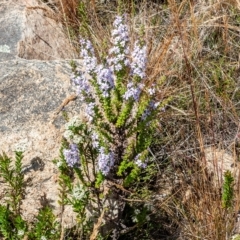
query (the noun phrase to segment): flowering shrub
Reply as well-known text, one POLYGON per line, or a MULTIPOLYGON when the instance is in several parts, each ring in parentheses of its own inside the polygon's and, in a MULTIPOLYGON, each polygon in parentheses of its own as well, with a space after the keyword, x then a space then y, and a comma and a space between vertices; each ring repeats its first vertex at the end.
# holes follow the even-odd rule
MULTIPOLYGON (((106 178, 111 175, 125 176, 127 181, 127 171, 133 178, 133 173, 139 172, 141 168, 146 168, 147 150, 151 142, 153 132, 156 125, 154 117, 161 103, 155 101, 156 85, 148 87, 147 82, 146 68, 147 66, 147 46, 143 40, 136 41, 130 55, 130 49, 128 27, 125 22, 126 15, 117 16, 113 24, 112 39, 112 46, 109 50, 108 57, 98 64, 92 43, 88 40, 84 39, 80 40, 81 46, 81 50, 80 54, 83 60, 83 70, 79 71, 75 69, 75 73, 72 80, 81 98, 86 104, 85 114, 88 121, 87 124, 89 130, 92 134, 92 140, 88 146, 95 150, 95 155, 97 171, 106 178)), ((69 150, 64 150, 67 162, 73 162, 73 156, 78 156, 76 151, 75 155, 69 150)), ((76 136, 80 133, 76 132, 76 134, 72 134, 70 141, 76 143, 76 136)), ((71 132, 72 125, 66 130, 71 132)), ((83 157, 80 157, 80 163, 83 157)))
MULTIPOLYGON (((130 46, 128 27, 126 23, 126 15, 117 16, 113 24, 113 30, 111 36, 112 45, 109 50, 107 58, 98 63, 92 43, 86 39, 80 39, 81 48, 80 55, 83 60, 83 67, 80 71, 75 65, 74 74, 71 78, 79 96, 85 104, 84 119, 74 117, 65 126, 66 130, 64 134, 66 141, 62 149, 62 159, 56 163, 62 173, 62 189, 69 188, 69 194, 76 195, 76 187, 72 187, 71 178, 67 175, 69 166, 76 173, 80 180, 82 187, 78 185, 77 189, 86 189, 87 195, 79 193, 81 197, 69 197, 67 202, 73 205, 83 229, 86 228, 86 212, 88 208, 92 209, 92 215, 100 218, 100 212, 106 208, 113 209, 120 215, 122 210, 119 209, 120 202, 107 204, 115 204, 115 207, 106 205, 107 199, 111 198, 115 190, 110 185, 129 187, 131 183, 139 180, 140 173, 148 168, 149 154, 148 150, 156 128, 156 115, 158 111, 165 103, 156 101, 157 84, 148 85, 147 76, 147 46, 143 39, 137 40, 134 46, 130 46), (111 189, 111 195, 106 189, 111 189), (65 188, 63 183, 65 180, 65 188)), ((114 221, 113 217, 108 216, 108 220, 114 221)), ((106 226, 108 221, 102 220, 106 226)))

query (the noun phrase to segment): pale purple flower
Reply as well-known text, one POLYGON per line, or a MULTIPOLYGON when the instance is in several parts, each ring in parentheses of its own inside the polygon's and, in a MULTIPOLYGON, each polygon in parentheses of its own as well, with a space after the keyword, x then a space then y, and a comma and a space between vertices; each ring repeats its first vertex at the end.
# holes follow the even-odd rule
POLYGON ((149 106, 150 108, 154 110, 157 109, 160 104, 160 102, 150 101, 149 106))
POLYGON ((139 83, 139 85, 138 83, 136 87, 132 82, 131 82, 127 84, 127 89, 124 95, 123 96, 124 99, 127 100, 131 99, 132 98, 136 101, 140 100, 139 99, 139 97, 144 86, 144 84, 139 83))
POLYGON ((105 150, 102 146, 99 151, 98 162, 98 167, 100 171, 101 171, 103 175, 107 176, 113 166, 115 161, 114 156, 115 155, 111 152, 107 153, 105 153, 105 150))
POLYGON ((143 113, 141 118, 142 120, 146 120, 147 117, 151 115, 152 111, 157 109, 160 104, 160 102, 150 101, 148 106, 143 113))
POLYGON ((122 65, 118 63, 117 65, 116 63, 114 67, 115 71, 120 71, 122 69, 122 65))
POLYGON ((109 97, 109 92, 114 86, 114 80, 113 73, 110 68, 104 67, 103 65, 99 65, 97 69, 97 82, 101 90, 104 97, 109 97))
POLYGON ((135 157, 134 161, 135 159, 135 164, 140 168, 146 168, 147 166, 148 165, 139 158, 141 158, 141 154, 139 154, 135 157))
POLYGON ((129 66, 130 64, 130 63, 129 59, 125 59, 124 62, 125 66, 129 66))
POLYGON ((129 39, 128 27, 125 23, 125 16, 120 16, 118 15, 115 20, 113 24, 114 28, 111 35, 112 35, 112 39, 113 47, 109 50, 109 54, 113 57, 108 59, 108 64, 111 65, 114 71, 118 71, 122 70, 124 66, 128 66, 129 62, 127 60, 127 56, 129 53, 129 49, 128 45, 129 39))
POLYGON ((115 46, 113 47, 109 50, 109 54, 114 54, 112 53, 116 54, 120 54, 120 50, 119 47, 115 46))
POLYGON ((87 104, 86 110, 86 114, 88 118, 88 119, 91 123, 93 119, 95 114, 94 110, 95 106, 95 103, 93 102, 91 102, 87 104))
POLYGON ((147 55, 147 49, 145 45, 141 47, 138 41, 135 44, 134 49, 132 53, 132 58, 131 69, 132 75, 134 75, 138 76, 143 79, 144 78, 146 77, 146 73, 147 55))
POLYGON ((113 23, 113 26, 116 27, 120 24, 122 23, 122 16, 117 15, 113 23))
POLYGON ((92 146, 95 148, 99 148, 99 137, 97 133, 95 132, 93 132, 91 136, 92 142, 92 146))
POLYGON ((65 149, 63 150, 63 154, 68 165, 68 166, 73 167, 78 163, 79 163, 79 159, 80 159, 79 155, 79 151, 77 145, 75 144, 70 144, 70 149, 65 149))
POLYGON ((146 108, 144 112, 141 117, 141 118, 143 121, 146 120, 146 119, 149 115, 150 117, 151 111, 148 107, 147 110, 146 108))
POLYGON ((71 79, 76 88, 78 94, 81 96, 82 100, 86 99, 85 98, 84 96, 89 96, 91 94, 91 90, 90 87, 89 82, 84 73, 83 72, 79 72, 77 76, 72 77, 71 79))
POLYGON ((92 44, 89 40, 81 39, 80 38, 81 48, 80 55, 83 59, 83 66, 86 72, 91 75, 95 73, 97 66, 97 58, 95 57, 94 50, 92 44))

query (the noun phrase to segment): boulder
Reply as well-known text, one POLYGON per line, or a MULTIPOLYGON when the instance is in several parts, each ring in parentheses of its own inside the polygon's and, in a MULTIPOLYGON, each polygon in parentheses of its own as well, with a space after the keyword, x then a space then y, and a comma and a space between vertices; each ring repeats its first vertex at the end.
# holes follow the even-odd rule
MULTIPOLYGON (((8 155, 13 157, 15 150, 24 150, 23 170, 27 184, 26 194, 23 204, 22 212, 26 220, 32 221, 41 206, 40 201, 46 198, 52 205, 56 214, 60 214, 60 209, 57 203, 58 197, 58 188, 57 183, 58 173, 57 168, 52 162, 53 159, 58 157, 61 143, 63 128, 65 121, 60 110, 66 109, 69 116, 77 114, 79 110, 80 103, 78 99, 72 98, 73 101, 66 101, 67 98, 75 94, 75 90, 71 88, 70 79, 71 71, 70 60, 64 60, 73 58, 75 54, 66 36, 62 25, 54 16, 54 11, 40 1, 34 0, 22 0, 14 1, 0 0, 0 144, 0 153, 4 151, 8 155), (67 103, 65 108, 62 103, 67 103)), ((63 224, 70 225, 73 221, 72 211, 67 210, 64 215, 63 224)), ((4 186, 0 182, 0 196, 3 196, 4 186)))
MULTIPOLYGON (((71 71, 68 61, 63 61, 12 60, 0 62, 0 132, 1 150, 12 156, 15 150, 23 150, 25 157, 23 163, 25 176, 28 183, 26 199, 24 201, 24 205, 27 209, 24 214, 34 215, 40 206, 39 200, 44 193, 56 208, 57 205, 57 168, 52 162, 53 159, 58 157, 62 139, 63 126, 65 122, 61 113, 55 114, 61 105, 67 97, 74 93, 71 89, 69 79, 71 71)), ((70 115, 78 113, 80 104, 79 99, 71 102, 64 107, 70 115)))
POLYGON ((0 0, 0 61, 12 59, 18 57, 28 59, 48 60, 65 59, 70 59, 76 57, 73 47, 65 33, 65 30, 61 22, 59 21, 60 17, 58 12, 47 5, 44 1, 32 0, 18 0, 17 3, 13 0, 5 1, 7 0, 0 0))

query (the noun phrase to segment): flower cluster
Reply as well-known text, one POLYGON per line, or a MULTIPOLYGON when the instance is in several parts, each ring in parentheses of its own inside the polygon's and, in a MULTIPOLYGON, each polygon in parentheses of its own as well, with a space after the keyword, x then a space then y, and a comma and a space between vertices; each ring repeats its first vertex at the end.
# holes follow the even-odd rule
POLYGON ((73 83, 76 87, 76 90, 78 94, 82 97, 82 100, 85 100, 84 96, 86 96, 90 94, 91 94, 90 86, 87 78, 83 72, 79 71, 76 77, 75 75, 71 77, 71 79, 73 83))
POLYGON ((99 154, 100 152, 98 159, 98 167, 100 171, 101 171, 103 175, 107 176, 113 166, 115 161, 114 154, 111 152, 107 153, 106 155, 105 150, 102 146, 99 150, 99 154))
POLYGON ((124 66, 128 66, 129 65, 129 61, 127 56, 129 53, 129 49, 128 45, 129 39, 128 28, 126 24, 124 23, 125 21, 125 16, 117 16, 113 24, 114 28, 112 32, 112 39, 113 47, 109 50, 109 54, 112 55, 112 58, 108 59, 109 66, 113 66, 112 67, 114 71, 118 71, 122 70, 124 66))
POLYGON ((72 128, 76 128, 81 126, 82 125, 82 121, 81 120, 78 116, 74 116, 69 122, 65 124, 65 131, 63 135, 66 139, 70 142, 70 141, 76 144, 80 143, 82 141, 82 137, 79 135, 78 135, 72 131, 72 128))
POLYGON ((78 184, 73 188, 72 193, 72 195, 71 193, 73 199, 76 200, 80 200, 84 198, 86 194, 86 191, 83 185, 78 184))
POLYGON ((69 127, 73 127, 71 126, 77 127, 81 125, 82 123, 81 119, 77 116, 75 116, 71 118, 69 122, 65 124, 65 129, 69 129, 69 127))
POLYGON ((84 69, 87 73, 91 75, 96 71, 97 65, 97 58, 95 57, 94 50, 92 44, 89 40, 81 39, 80 42, 82 47, 81 50, 80 55, 83 59, 83 63, 84 69))
POLYGON ((96 132, 92 132, 91 136, 92 142, 92 146, 97 149, 98 147, 99 149, 99 137, 97 133, 96 132))
POLYGON ((144 84, 138 83, 140 84, 136 85, 132 82, 131 82, 127 84, 127 89, 124 95, 123 96, 124 99, 127 100, 131 99, 131 98, 135 100, 137 102, 139 99, 141 93, 144 86, 144 84))
POLYGON ((131 67, 132 75, 134 75, 139 77, 142 79, 144 79, 146 77, 146 73, 147 55, 147 49, 145 45, 141 46, 139 42, 137 41, 135 44, 134 49, 132 55, 132 60, 131 67))
POLYGON ((99 65, 97 69, 97 82, 102 92, 102 95, 105 97, 109 97, 109 90, 113 88, 114 86, 114 80, 113 73, 110 68, 104 67, 103 65, 99 65))
POLYGON ((79 163, 79 158, 80 160, 78 146, 75 144, 70 144, 70 149, 64 149, 63 152, 65 159, 68 165, 68 166, 73 167, 77 164, 79 163))
MULTIPOLYGON (((127 85, 127 89, 123 97, 126 100, 133 99, 138 102, 141 93, 144 87, 144 84, 140 81, 145 78, 146 74, 146 70, 147 56, 146 46, 141 47, 138 41, 135 44, 134 49, 132 54, 131 71, 132 76, 136 76, 139 78, 138 81, 133 82, 133 81, 128 83, 127 85)), ((150 89, 151 93, 153 93, 154 89, 150 89)))
POLYGON ((94 113, 95 103, 94 102, 90 102, 90 104, 89 102, 86 108, 86 114, 89 121, 90 122, 92 122, 94 117, 94 113))
POLYGON ((80 42, 82 46, 80 53, 80 57, 81 56, 83 60, 83 64, 84 72, 80 70, 76 72, 75 73, 71 78, 72 81, 76 88, 77 92, 81 97, 81 101, 82 99, 83 101, 87 98, 91 98, 92 97, 92 93, 87 74, 92 75, 92 76, 96 74, 97 66, 97 59, 95 56, 93 47, 90 41, 89 40, 81 39, 80 42))

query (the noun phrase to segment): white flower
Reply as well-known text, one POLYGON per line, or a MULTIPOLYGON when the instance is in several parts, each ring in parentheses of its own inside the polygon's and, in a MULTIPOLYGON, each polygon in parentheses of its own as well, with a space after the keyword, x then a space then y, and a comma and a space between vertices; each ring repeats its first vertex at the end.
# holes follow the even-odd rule
POLYGON ((67 140, 69 140, 73 138, 73 132, 70 130, 66 130, 63 135, 67 140))
POLYGON ((83 198, 86 194, 86 192, 83 186, 79 184, 78 184, 73 188, 72 193, 72 198, 76 200, 80 200, 83 199, 83 198))
POLYGON ((132 217, 132 221, 136 223, 138 222, 138 221, 137 217, 133 216, 135 217, 132 217))
POLYGON ((25 232, 24 230, 18 230, 17 236, 18 235, 19 236, 23 236, 25 232))
POLYGON ((150 96, 154 95, 156 91, 155 88, 150 88, 147 90, 150 95, 150 96))
POLYGON ((71 126, 76 127, 77 127, 81 125, 82 123, 81 119, 77 116, 73 116, 75 117, 71 118, 69 122, 65 124, 65 129, 69 129, 69 127, 73 127, 71 126))
POLYGON ((72 139, 72 142, 76 144, 78 144, 83 141, 83 138, 82 137, 78 135, 74 135, 72 139))
POLYGON ((63 164, 63 162, 62 161, 58 161, 56 164, 59 169, 63 164))
POLYGON ((139 209, 135 209, 134 212, 136 215, 140 214, 140 210, 139 209))
POLYGON ((40 240, 46 240, 48 239, 44 236, 41 236, 40 240))

